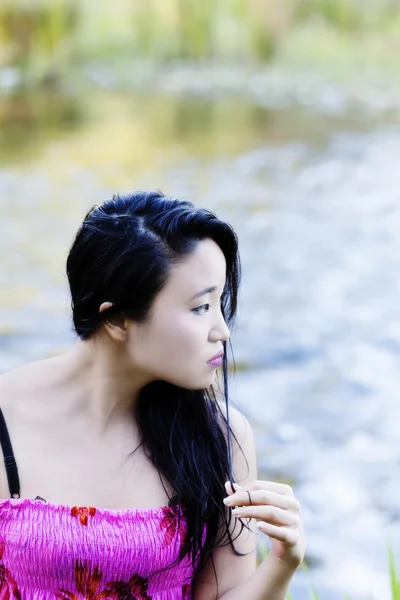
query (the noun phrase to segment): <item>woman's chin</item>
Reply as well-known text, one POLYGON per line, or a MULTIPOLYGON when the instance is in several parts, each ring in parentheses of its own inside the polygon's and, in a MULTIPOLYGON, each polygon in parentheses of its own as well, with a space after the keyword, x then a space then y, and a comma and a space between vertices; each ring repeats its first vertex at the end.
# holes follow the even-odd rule
POLYGON ((201 391, 210 387, 215 381, 215 374, 213 374, 213 375, 203 379, 196 382, 190 382, 188 385, 182 386, 191 391, 201 391))
POLYGON ((208 369, 206 373, 198 374, 193 373, 188 374, 183 378, 179 381, 171 378, 169 380, 172 384, 185 389, 192 391, 198 391, 203 390, 208 388, 215 382, 216 378, 217 369, 215 368, 213 369, 208 369))
POLYGON ((195 389, 203 390, 208 388, 215 383, 216 377, 216 371, 213 372, 213 373, 204 380, 203 385, 202 385, 195 389))

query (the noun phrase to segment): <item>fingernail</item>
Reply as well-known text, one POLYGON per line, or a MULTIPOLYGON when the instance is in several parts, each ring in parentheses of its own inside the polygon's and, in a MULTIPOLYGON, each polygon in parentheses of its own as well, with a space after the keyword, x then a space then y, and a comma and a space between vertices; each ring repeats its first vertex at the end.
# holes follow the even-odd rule
POLYGON ((238 484, 234 482, 229 482, 229 481, 225 483, 225 487, 229 489, 229 491, 233 492, 236 490, 241 488, 242 487, 238 484))
POLYGON ((228 506, 233 504, 235 502, 229 497, 228 497, 223 500, 224 504, 228 506))

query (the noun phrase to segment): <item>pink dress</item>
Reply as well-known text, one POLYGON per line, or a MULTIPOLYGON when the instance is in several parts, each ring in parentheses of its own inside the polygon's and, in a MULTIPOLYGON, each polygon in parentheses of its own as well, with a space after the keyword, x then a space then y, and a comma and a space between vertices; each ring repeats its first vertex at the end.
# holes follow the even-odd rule
POLYGON ((177 506, 143 509, 116 510, 53 504, 42 500, 8 498, 0 501, 0 600, 51 600, 189 600, 191 596, 191 583, 193 576, 193 568, 187 559, 173 567, 156 573, 161 569, 168 566, 178 557, 186 526, 181 507, 177 506))

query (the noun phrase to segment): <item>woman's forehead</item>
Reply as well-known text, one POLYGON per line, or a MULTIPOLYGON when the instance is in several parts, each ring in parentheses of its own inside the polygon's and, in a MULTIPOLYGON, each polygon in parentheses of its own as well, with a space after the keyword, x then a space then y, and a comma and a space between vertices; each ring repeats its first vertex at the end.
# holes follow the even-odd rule
POLYGON ((226 261, 223 253, 217 244, 212 240, 201 240, 192 254, 185 257, 174 266, 170 273, 165 289, 174 292, 186 295, 189 299, 195 294, 208 288, 216 287, 221 294, 225 285, 226 271, 226 261))

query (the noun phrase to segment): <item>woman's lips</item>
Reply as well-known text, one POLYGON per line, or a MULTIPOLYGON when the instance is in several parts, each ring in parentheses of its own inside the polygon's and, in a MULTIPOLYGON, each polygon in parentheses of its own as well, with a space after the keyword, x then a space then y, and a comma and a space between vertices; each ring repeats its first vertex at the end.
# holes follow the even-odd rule
POLYGON ((210 360, 206 363, 214 366, 219 367, 222 365, 223 361, 224 352, 220 352, 210 360))
POLYGON ((222 366, 223 360, 223 358, 221 357, 219 358, 208 361, 207 365, 208 364, 212 366, 218 367, 222 366))

